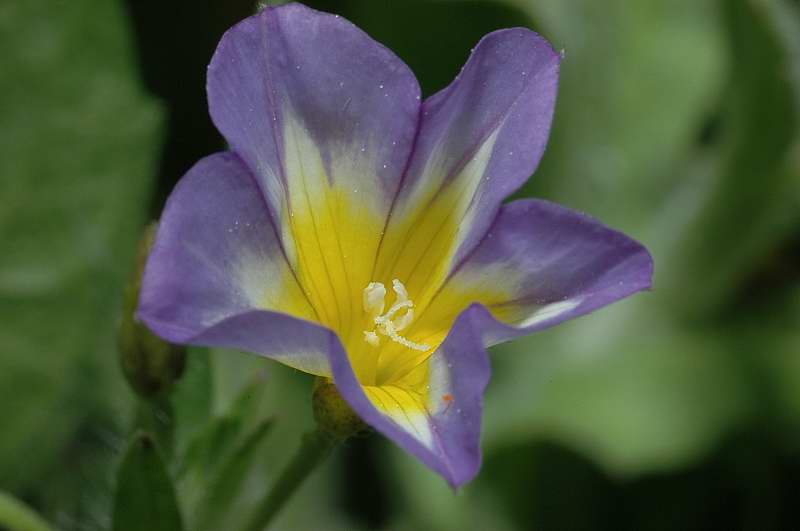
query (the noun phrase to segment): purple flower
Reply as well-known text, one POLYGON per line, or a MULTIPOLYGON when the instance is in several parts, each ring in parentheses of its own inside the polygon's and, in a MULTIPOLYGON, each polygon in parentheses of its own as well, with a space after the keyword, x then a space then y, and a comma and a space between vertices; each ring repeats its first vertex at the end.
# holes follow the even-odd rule
POLYGON ((172 342, 232 347, 257 353, 309 373, 333 379, 343 397, 361 418, 457 486, 473 478, 479 468, 482 397, 491 372, 486 347, 580 316, 650 286, 653 262, 642 245, 584 215, 542 200, 501 201, 521 186, 538 165, 549 134, 558 84, 559 56, 541 36, 522 28, 497 31, 484 37, 453 84, 421 103, 417 80, 402 61, 345 19, 294 4, 266 9, 234 26, 224 35, 209 66, 207 88, 212 119, 231 147, 200 161, 185 175, 168 200, 143 282, 139 315, 155 333, 172 342))

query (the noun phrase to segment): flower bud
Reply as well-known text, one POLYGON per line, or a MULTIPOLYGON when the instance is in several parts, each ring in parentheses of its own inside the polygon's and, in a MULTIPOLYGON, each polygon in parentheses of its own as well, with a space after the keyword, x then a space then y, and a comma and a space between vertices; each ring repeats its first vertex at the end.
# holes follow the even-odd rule
POLYGON ((122 316, 118 332, 118 344, 122 370, 127 380, 137 394, 144 398, 152 398, 168 392, 184 371, 186 354, 185 347, 166 342, 154 334, 141 322, 137 319, 135 313, 137 308, 142 276, 149 253, 155 238, 157 223, 153 223, 147 226, 139 243, 136 266, 125 289, 122 316))
POLYGON ((332 439, 337 440, 343 440, 353 436, 365 433, 369 430, 368 425, 354 412, 346 401, 341 397, 337 388, 330 379, 322 378, 317 378, 314 385, 312 402, 314 415, 321 432, 332 439))

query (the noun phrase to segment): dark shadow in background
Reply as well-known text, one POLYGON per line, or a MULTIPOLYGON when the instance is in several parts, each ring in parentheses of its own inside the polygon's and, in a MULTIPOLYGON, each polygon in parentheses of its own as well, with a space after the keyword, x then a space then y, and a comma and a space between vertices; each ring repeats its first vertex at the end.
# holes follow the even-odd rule
POLYGON ((253 12, 253 0, 190 1, 186 0, 125 0, 134 32, 142 78, 147 89, 164 103, 166 119, 165 136, 160 159, 154 193, 149 210, 150 217, 157 218, 169 193, 182 175, 199 159, 221 149, 224 143, 209 119, 205 87, 206 68, 218 41, 226 29, 253 12))
POLYGON ((629 481, 611 478, 585 458, 562 447, 545 442, 510 447, 494 454, 481 474, 496 490, 491 494, 503 502, 517 529, 580 531, 715 531, 778 531, 795 529, 800 515, 800 507, 797 503, 797 487, 800 470, 797 459, 784 451, 769 438, 749 431, 740 433, 702 463, 667 474, 652 474, 629 481))

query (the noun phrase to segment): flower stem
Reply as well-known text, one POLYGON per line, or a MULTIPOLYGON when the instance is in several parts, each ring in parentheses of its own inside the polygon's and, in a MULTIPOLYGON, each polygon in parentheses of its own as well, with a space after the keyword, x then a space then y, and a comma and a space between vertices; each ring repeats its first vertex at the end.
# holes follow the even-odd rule
POLYGON ((318 430, 315 430, 306 434, 302 437, 300 447, 292 460, 278 478, 276 482, 245 527, 243 531, 263 531, 315 468, 324 461, 336 444, 336 440, 318 430))

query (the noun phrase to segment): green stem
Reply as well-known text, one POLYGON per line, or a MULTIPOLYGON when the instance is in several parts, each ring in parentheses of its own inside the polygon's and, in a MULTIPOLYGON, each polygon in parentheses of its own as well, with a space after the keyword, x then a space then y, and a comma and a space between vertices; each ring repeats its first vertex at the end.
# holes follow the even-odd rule
POLYGON ((336 443, 331 437, 323 434, 318 429, 304 435, 301 440, 300 448, 278 479, 245 527, 243 531, 263 531, 310 474, 330 454, 336 443))

